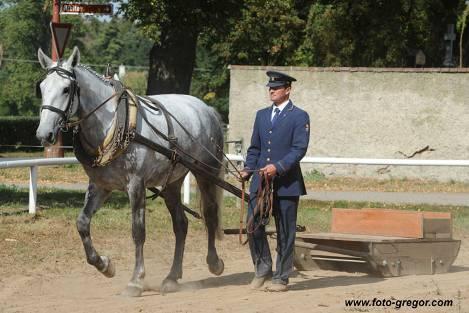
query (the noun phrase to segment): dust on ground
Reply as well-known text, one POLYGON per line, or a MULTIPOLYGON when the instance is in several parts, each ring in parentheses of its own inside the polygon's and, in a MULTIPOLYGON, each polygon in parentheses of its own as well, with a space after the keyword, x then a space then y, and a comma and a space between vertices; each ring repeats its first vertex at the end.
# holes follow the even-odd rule
POLYGON ((291 279, 290 290, 285 293, 271 293, 249 290, 249 283, 253 276, 252 265, 247 246, 239 246, 237 236, 225 236, 224 240, 217 242, 218 251, 225 264, 225 273, 217 277, 210 274, 205 263, 206 249, 206 236, 203 231, 189 232, 184 261, 184 273, 179 292, 162 295, 157 288, 169 271, 173 255, 174 237, 168 233, 152 233, 147 239, 145 246, 146 285, 151 289, 138 298, 130 298, 120 295, 132 274, 134 249, 130 234, 107 234, 104 230, 93 234, 94 243, 99 252, 112 258, 117 270, 116 276, 111 279, 106 278, 86 262, 79 237, 73 223, 61 225, 50 225, 51 236, 35 238, 34 227, 28 235, 13 234, 17 238, 7 238, 4 233, 0 237, 0 313, 37 312, 41 313, 60 312, 227 312, 349 312, 469 312, 469 250, 468 237, 461 235, 462 245, 458 256, 450 272, 445 274, 382 278, 359 273, 349 273, 330 271, 314 271, 294 272, 291 279), (449 307, 403 307, 397 311, 396 306, 346 307, 345 301, 354 299, 373 300, 453 300, 453 305, 449 307), (7 251, 18 255, 7 255, 1 251, 7 251), (26 239, 32 242, 22 244, 26 239))

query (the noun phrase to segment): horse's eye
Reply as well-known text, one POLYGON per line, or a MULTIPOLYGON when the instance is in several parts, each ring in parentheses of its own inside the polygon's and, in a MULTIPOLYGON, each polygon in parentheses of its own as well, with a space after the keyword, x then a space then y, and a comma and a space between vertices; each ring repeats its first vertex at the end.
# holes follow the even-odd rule
POLYGON ((65 88, 64 88, 63 92, 64 94, 68 94, 70 89, 71 88, 67 87, 65 88))

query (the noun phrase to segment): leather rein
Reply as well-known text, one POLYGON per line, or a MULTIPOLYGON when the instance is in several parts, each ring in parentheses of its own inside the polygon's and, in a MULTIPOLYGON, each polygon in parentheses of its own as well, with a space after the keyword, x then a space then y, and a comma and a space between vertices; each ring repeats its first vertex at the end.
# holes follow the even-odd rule
MULTIPOLYGON (((261 171, 257 170, 259 177, 259 182, 257 192, 256 204, 253 209, 253 213, 246 222, 246 232, 248 236, 251 235, 260 227, 268 225, 271 219, 273 212, 273 200, 274 202, 273 184, 275 177, 272 177, 261 171)), ((242 237, 244 226, 243 228, 244 218, 244 201, 242 201, 241 207, 240 218, 239 243, 244 245, 248 242, 247 238, 244 242, 242 237)), ((242 187, 244 191, 245 182, 242 180, 242 187)))

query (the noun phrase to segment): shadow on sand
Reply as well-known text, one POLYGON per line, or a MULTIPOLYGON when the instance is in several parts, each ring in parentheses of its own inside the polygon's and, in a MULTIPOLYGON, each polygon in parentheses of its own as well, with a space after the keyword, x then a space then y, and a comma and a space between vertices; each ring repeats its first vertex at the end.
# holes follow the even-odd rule
MULTIPOLYGON (((311 279, 311 275, 307 275, 296 272, 291 276, 301 277, 304 279, 300 281, 295 280, 289 284, 289 290, 291 291, 308 290, 341 286, 357 285, 378 283, 384 280, 385 278, 366 275, 362 276, 347 276, 343 275, 331 277, 322 277, 316 276, 311 279)), ((249 285, 253 277, 253 272, 243 272, 217 277, 213 277, 201 280, 184 282, 179 284, 177 292, 184 291, 190 291, 204 289, 216 288, 234 286, 242 286, 247 289, 249 289, 249 285)), ((148 296, 160 294, 159 286, 146 286, 146 292, 144 296, 148 296)))

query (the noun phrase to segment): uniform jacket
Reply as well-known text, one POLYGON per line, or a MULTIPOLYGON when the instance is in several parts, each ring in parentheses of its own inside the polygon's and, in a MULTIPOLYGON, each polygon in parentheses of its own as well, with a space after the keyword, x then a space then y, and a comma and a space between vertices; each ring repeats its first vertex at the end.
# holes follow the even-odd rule
MULTIPOLYGON (((269 164, 274 164, 277 170, 277 176, 274 181, 274 186, 278 196, 297 196, 306 194, 304 182, 299 163, 306 153, 309 141, 309 117, 307 113, 296 106, 290 101, 282 111, 273 128, 271 122, 272 106, 258 111, 255 119, 250 147, 248 148, 245 165, 246 169, 259 169, 269 164)), ((257 192, 259 181, 259 175, 255 171, 250 187, 250 192, 253 193, 257 192)))

